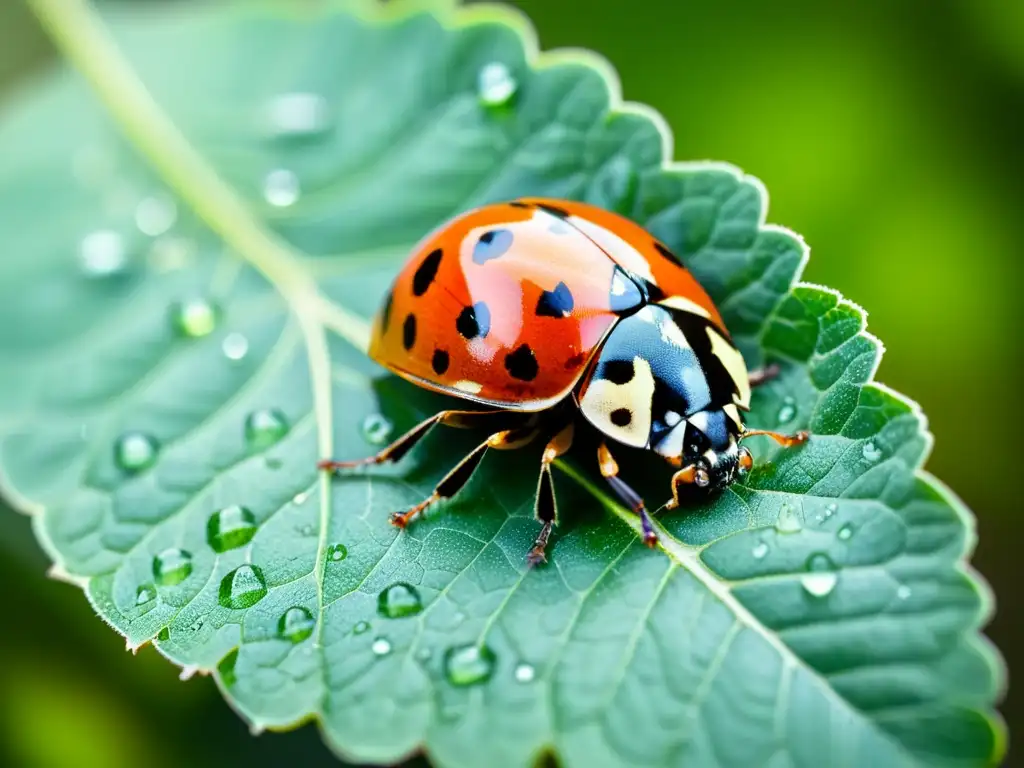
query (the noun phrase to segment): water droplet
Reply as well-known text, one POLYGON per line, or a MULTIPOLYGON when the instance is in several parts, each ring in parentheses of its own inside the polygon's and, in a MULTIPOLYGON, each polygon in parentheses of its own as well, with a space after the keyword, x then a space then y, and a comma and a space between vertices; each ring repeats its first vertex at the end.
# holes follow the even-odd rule
POLYGON ((353 633, 357 635, 363 634, 368 631, 371 627, 370 623, 366 621, 359 621, 354 625, 353 629, 353 633))
POLYGON ((421 598, 418 592, 411 584, 399 582, 388 587, 379 594, 378 601, 378 612, 384 617, 393 619, 410 616, 420 613, 423 607, 421 598))
POLYGON ((261 451, 275 444, 287 434, 290 428, 286 416, 278 409, 261 409, 251 413, 246 419, 244 428, 246 441, 251 451, 261 451))
POLYGON ((154 586, 150 584, 145 584, 137 588, 136 597, 136 605, 142 605, 151 602, 156 596, 156 591, 154 586))
POLYGON ((471 644, 452 648, 446 652, 444 665, 446 676, 449 682, 457 686, 468 686, 481 683, 487 680, 493 672, 496 659, 493 652, 486 645, 471 644))
POLYGON ((135 222, 139 230, 144 234, 155 237, 165 233, 174 225, 177 217, 177 207, 173 200, 165 196, 154 196, 145 198, 138 203, 135 210, 135 222))
POLYGON ((152 563, 152 570, 157 584, 161 586, 173 586, 182 582, 191 574, 193 569, 191 552, 178 548, 167 548, 155 556, 152 563))
POLYGON ((834 564, 828 556, 822 553, 816 553, 810 557, 807 563, 807 573, 801 576, 801 583, 805 591, 811 595, 819 598, 824 597, 831 593, 837 584, 838 578, 834 564))
POLYGON ((223 508, 209 517, 207 525, 207 541, 213 550, 220 553, 243 546, 249 542, 255 534, 257 529, 255 517, 248 508, 236 505, 223 508))
POLYGON ((383 656, 389 654, 392 648, 391 643, 386 638, 380 637, 372 642, 371 649, 374 654, 378 656, 383 656))
POLYGON ((793 505, 788 503, 783 503, 780 509, 775 526, 776 530, 781 533, 795 533, 801 531, 803 526, 802 511, 793 505))
POLYGON ((159 630, 157 637, 157 641, 165 642, 170 639, 170 628, 165 626, 159 630))
POLYGON ((762 541, 755 545, 752 550, 751 553, 754 558, 759 560, 764 558, 767 554, 769 550, 769 547, 767 543, 762 541))
POLYGON ((835 503, 829 503, 825 508, 825 518, 828 519, 838 511, 838 505, 835 503))
POLYGON ((297 606, 288 609, 280 618, 278 624, 278 633, 280 637, 294 644, 304 641, 312 635, 316 623, 311 612, 303 607, 297 606))
POLYGON ((82 240, 79 251, 79 259, 83 272, 90 277, 105 277, 117 274, 124 270, 127 264, 127 254, 124 241, 120 233, 110 230, 99 230, 86 235, 82 240))
POLYGON ((527 683, 534 680, 536 673, 535 668, 531 665, 527 663, 521 663, 514 669, 514 676, 516 681, 522 683, 527 683))
POLYGON ((363 420, 362 427, 362 432, 366 440, 374 445, 383 445, 387 443, 393 429, 393 423, 381 414, 370 414, 363 420))
POLYGON ((208 302, 202 299, 191 299, 174 304, 171 312, 172 324, 175 330, 179 335, 190 338, 202 338, 213 332, 216 327, 218 314, 216 308, 208 302))
POLYGON ((147 434, 139 432, 131 432, 121 435, 117 440, 114 447, 114 460, 118 467, 127 473, 134 474, 149 468, 156 462, 159 450, 159 445, 155 438, 147 434))
POLYGON ((908 599, 911 595, 912 591, 910 587, 906 585, 900 585, 897 590, 896 594, 899 599, 904 600, 908 599))
POLYGON ((873 441, 866 441, 862 448, 862 455, 865 460, 871 463, 874 463, 880 460, 883 452, 873 441))
POLYGON ((222 579, 219 590, 219 601, 222 606, 233 609, 242 609, 251 607, 261 600, 268 592, 265 580, 261 571, 257 566, 243 565, 230 572, 222 579))
POLYGON ((249 341, 244 335, 234 332, 227 335, 222 342, 222 352, 230 361, 239 361, 245 358, 249 350, 249 341))
POLYGON ((288 207, 292 205, 298 200, 300 193, 300 185, 299 180, 295 173, 286 169, 275 169, 267 174, 264 180, 263 193, 265 200, 274 207, 288 207))
POLYGON ((778 414, 778 422, 780 426, 790 423, 795 418, 797 413, 796 404, 794 398, 787 396, 784 399, 778 414))
POLYGON ((310 495, 310 491, 304 491, 302 492, 296 493, 292 500, 295 505, 303 505, 308 499, 310 495))
POLYGON ((331 125, 328 103, 322 95, 312 93, 297 92, 279 95, 270 102, 267 109, 267 120, 271 133, 278 138, 291 137, 298 138, 318 135, 328 130, 331 125))
POLYGON ((509 103, 518 89, 518 85, 508 66, 500 62, 491 62, 483 67, 478 74, 477 90, 480 101, 484 106, 493 108, 503 106, 509 103))
POLYGON ((328 548, 327 553, 327 560, 333 562, 339 562, 345 559, 348 553, 346 545, 338 543, 340 544, 335 544, 328 548))
POLYGON ((854 531, 853 526, 849 524, 845 524, 837 531, 837 536, 840 540, 847 541, 852 538, 854 531))

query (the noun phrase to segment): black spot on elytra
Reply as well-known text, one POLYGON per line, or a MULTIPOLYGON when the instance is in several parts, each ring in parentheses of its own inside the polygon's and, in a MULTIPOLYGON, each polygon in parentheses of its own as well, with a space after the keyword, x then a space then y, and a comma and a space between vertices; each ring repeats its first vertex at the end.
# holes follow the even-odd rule
POLYGON ((413 294, 418 297, 423 295, 435 279, 441 259, 443 254, 441 249, 435 249, 425 257, 416 271, 413 278, 412 287, 413 294))
POLYGON ((631 381, 635 374, 634 360, 608 360, 601 365, 600 377, 617 385, 623 385, 631 381))
POLYGON ((506 253, 511 245, 513 238, 512 232, 507 229, 498 229, 483 233, 474 247, 472 258, 475 264, 483 264, 490 260, 500 257, 506 253))
POLYGON ((632 414, 630 410, 626 408, 619 408, 612 411, 610 415, 610 420, 615 426, 624 427, 628 426, 632 420, 632 414))
POLYGON ((542 203, 538 203, 536 206, 554 216, 564 219, 569 217, 569 212, 562 208, 553 205, 542 203))
POLYGON ((681 261, 678 257, 659 241, 655 240, 653 244, 656 250, 665 258, 680 266, 683 266, 681 261))
POLYGON ((432 367, 435 373, 439 375, 444 374, 447 370, 449 366, 450 360, 449 354, 443 350, 438 349, 434 351, 432 358, 432 367))
POLYGON ((478 302, 475 304, 464 308, 456 320, 456 329, 463 337, 469 340, 486 337, 490 329, 491 317, 489 309, 485 303, 478 302))
POLYGON ((403 325, 403 346, 407 351, 411 350, 415 343, 417 326, 415 315, 411 313, 406 316, 403 325))
POLYGON ((564 282, 559 282, 552 291, 544 291, 538 301, 535 312, 537 316, 560 318, 568 317, 574 307, 574 299, 570 290, 564 282))
POLYGON ((507 355, 504 362, 505 368, 512 377, 524 381, 532 381, 537 375, 539 368, 533 352, 528 345, 523 344, 507 355))

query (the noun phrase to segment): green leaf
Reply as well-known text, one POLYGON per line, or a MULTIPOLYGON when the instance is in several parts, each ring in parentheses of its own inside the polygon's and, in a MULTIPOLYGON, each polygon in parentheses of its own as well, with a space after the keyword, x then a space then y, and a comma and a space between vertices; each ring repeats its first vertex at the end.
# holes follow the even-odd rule
MULTIPOLYGON (((859 310, 829 290, 797 284, 807 249, 791 232, 764 224, 766 197, 760 183, 723 164, 669 164, 668 131, 649 110, 621 103, 613 74, 588 53, 536 55, 531 30, 509 11, 358 4, 300 11, 277 5, 205 5, 111 16, 108 33, 81 0, 30 0, 72 65, 37 82, 0 120, 0 223, 6 254, 0 262, 0 460, 6 495, 28 511, 58 574, 82 586, 98 613, 135 647, 149 641, 186 672, 214 673, 228 701, 257 729, 286 727, 313 718, 338 754, 363 762, 392 761, 423 747, 437 766, 523 766, 549 752, 567 766, 985 765, 999 762, 1005 738, 994 708, 1005 676, 998 655, 979 634, 992 602, 966 560, 973 544, 973 519, 949 491, 920 470, 931 442, 916 406, 871 381, 881 353, 859 310), (475 205, 523 194, 584 199, 628 215, 667 241, 708 288, 751 365, 778 360, 784 374, 755 393, 752 427, 811 428, 811 442, 791 452, 756 444, 756 472, 709 503, 661 517, 663 553, 640 544, 635 519, 600 489, 588 454, 579 450, 557 479, 562 515, 547 567, 529 571, 523 559, 537 529, 531 513, 539 450, 489 456, 465 493, 400 533, 386 523, 388 513, 415 503, 479 436, 439 432, 400 465, 329 480, 314 470, 318 457, 363 457, 442 402, 386 375, 365 357, 366 321, 414 241, 447 217, 475 205)), ((647 460, 624 466, 652 501, 666 497, 666 475, 647 460)))

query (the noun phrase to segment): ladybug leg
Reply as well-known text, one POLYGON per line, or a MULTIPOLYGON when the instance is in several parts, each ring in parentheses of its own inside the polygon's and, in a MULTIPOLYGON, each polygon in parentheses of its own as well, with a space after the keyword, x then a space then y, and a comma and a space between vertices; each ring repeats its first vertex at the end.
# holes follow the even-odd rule
POLYGON ((531 442, 538 432, 533 428, 523 428, 506 430, 494 433, 459 462, 437 485, 432 493, 425 499, 404 512, 393 513, 390 518, 390 522, 397 527, 402 528, 406 527, 410 520, 436 501, 451 498, 464 487, 482 459, 488 448, 503 450, 517 449, 531 442))
POLYGON ((786 448, 792 447, 803 443, 809 438, 810 434, 807 430, 800 431, 792 435, 788 435, 768 430, 761 430, 757 429, 751 430, 748 429, 743 431, 739 438, 741 441, 750 437, 755 436, 762 435, 770 437, 782 446, 786 448))
POLYGON ((361 459, 350 461, 323 460, 318 463, 318 469, 333 471, 389 462, 397 462, 417 444, 436 423, 457 428, 471 428, 479 426, 484 423, 491 417, 509 412, 503 411, 468 411, 446 410, 438 413, 415 426, 377 454, 361 459))
POLYGON ((773 363, 764 367, 749 372, 748 376, 750 386, 753 388, 764 384, 776 378, 779 374, 781 369, 777 364, 773 363))
POLYGON ((640 519, 642 527, 644 542, 650 547, 654 547, 657 543, 657 536, 642 498, 631 487, 618 477, 619 468, 617 463, 607 447, 606 443, 602 441, 598 449, 598 460, 601 473, 616 494, 640 519))
POLYGON ((545 550, 553 527, 557 520, 557 511, 555 491, 550 467, 554 460, 568 451, 573 441, 574 425, 570 423, 556 434, 547 445, 541 458, 541 468, 535 505, 535 516, 542 526, 533 546, 527 556, 527 561, 531 566, 546 562, 545 550))

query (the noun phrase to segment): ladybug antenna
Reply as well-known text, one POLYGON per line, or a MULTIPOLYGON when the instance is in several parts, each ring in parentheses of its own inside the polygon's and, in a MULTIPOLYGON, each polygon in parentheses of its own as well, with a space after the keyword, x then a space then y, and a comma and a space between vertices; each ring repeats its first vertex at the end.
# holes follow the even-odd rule
POLYGON ((792 435, 786 435, 775 431, 755 429, 756 430, 745 430, 739 437, 739 442, 750 437, 761 435, 770 437, 782 446, 788 448, 804 443, 809 437, 809 432, 805 430, 800 431, 792 435))
POLYGON ((702 488, 707 487, 710 483, 710 476, 708 472, 704 467, 697 464, 690 464, 673 474, 671 482, 673 498, 664 505, 664 509, 674 509, 679 506, 679 500, 678 489, 680 484, 695 485, 702 488))

